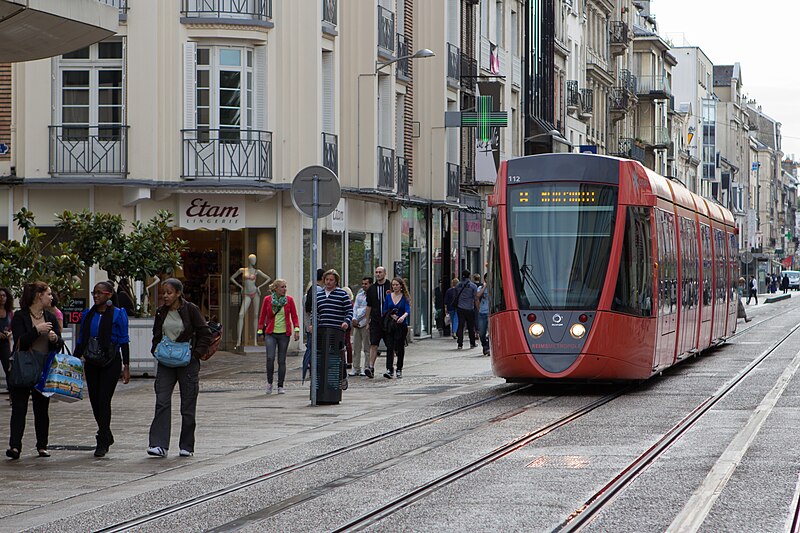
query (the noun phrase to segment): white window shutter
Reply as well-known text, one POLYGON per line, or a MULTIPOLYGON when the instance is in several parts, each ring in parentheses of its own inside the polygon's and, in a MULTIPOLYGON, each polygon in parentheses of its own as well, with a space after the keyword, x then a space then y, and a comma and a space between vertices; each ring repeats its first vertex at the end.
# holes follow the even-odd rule
POLYGON ((391 148, 392 144, 393 114, 394 93, 393 90, 393 81, 391 76, 379 76, 379 82, 378 86, 379 90, 379 133, 378 138, 380 146, 391 148))
POLYGON ((255 113, 256 129, 266 131, 267 129, 267 46, 257 46, 255 49, 254 79, 256 84, 255 91, 255 113))
POLYGON ((333 65, 334 61, 333 53, 329 52, 322 52, 322 131, 326 133, 332 134, 336 133, 334 117, 335 99, 334 67, 333 65))
POLYGON ((446 16, 447 24, 447 42, 455 46, 460 47, 460 39, 459 4, 460 4, 459 0, 447 0, 447 12, 446 16))
POLYGON ((196 128, 196 50, 197 46, 195 42, 188 42, 184 44, 184 129, 192 130, 196 128))

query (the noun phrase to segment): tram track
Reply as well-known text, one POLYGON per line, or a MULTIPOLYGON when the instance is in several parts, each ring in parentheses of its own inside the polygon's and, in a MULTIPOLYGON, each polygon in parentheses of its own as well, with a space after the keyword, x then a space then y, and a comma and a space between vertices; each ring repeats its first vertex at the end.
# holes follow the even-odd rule
MULTIPOLYGON (((511 390, 482 399, 394 429, 310 458, 227 486, 120 522, 94 530, 98 533, 107 533, 128 531, 151 522, 173 515, 191 508, 283 476, 300 471, 327 460, 333 459, 347 453, 383 442, 389 439, 417 429, 435 424, 452 417, 486 405, 529 389, 532 385, 521 385, 511 390)), ((518 409, 516 408, 504 414, 511 417, 518 409)), ((537 402, 541 404, 546 398, 537 402)))

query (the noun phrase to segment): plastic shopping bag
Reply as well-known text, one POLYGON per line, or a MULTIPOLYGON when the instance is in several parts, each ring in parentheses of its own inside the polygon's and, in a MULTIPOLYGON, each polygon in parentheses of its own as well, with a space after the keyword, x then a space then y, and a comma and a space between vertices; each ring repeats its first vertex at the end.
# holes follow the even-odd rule
POLYGON ((68 354, 55 354, 52 358, 46 377, 37 384, 35 388, 45 396, 67 402, 74 402, 82 399, 84 383, 83 364, 81 360, 68 354))

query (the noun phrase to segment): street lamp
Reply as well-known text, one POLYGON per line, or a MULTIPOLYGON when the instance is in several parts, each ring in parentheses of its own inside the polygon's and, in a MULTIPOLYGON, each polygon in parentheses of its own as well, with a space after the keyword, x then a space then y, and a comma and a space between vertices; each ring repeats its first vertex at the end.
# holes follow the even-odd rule
POLYGON ((357 186, 360 190, 360 115, 361 101, 360 94, 361 78, 366 76, 377 77, 380 70, 401 60, 434 57, 435 53, 431 49, 424 48, 417 51, 412 54, 399 57, 386 62, 376 61, 373 73, 362 73, 357 75, 357 101, 356 105, 357 109, 357 186))
POLYGON ((543 133, 538 134, 525 138, 523 142, 529 142, 541 137, 549 136, 552 137, 557 137, 561 138, 561 132, 556 129, 551 129, 550 131, 543 133))

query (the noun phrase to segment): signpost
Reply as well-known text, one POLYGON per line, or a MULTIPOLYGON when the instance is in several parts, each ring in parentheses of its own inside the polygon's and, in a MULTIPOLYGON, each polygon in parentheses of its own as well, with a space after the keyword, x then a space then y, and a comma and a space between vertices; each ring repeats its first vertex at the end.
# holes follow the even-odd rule
MULTIPOLYGON (((312 284, 316 280, 318 219, 328 216, 337 208, 341 195, 341 188, 336 174, 326 167, 316 165, 303 168, 294 178, 291 189, 291 197, 293 205, 300 213, 312 218, 310 277, 312 284)), ((311 386, 311 406, 317 405, 317 346, 318 342, 317 313, 317 293, 315 289, 312 293, 312 308, 311 319, 312 323, 311 386)))

